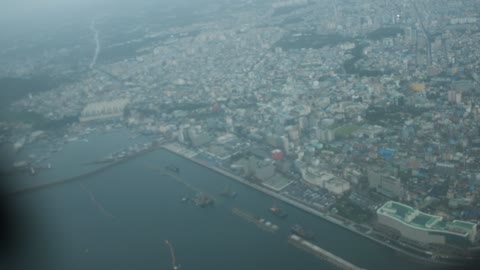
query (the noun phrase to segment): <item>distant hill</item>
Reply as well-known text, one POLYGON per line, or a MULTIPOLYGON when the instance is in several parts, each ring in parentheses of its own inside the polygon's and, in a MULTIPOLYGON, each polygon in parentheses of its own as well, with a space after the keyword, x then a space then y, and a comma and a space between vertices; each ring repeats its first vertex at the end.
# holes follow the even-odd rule
POLYGON ((52 89, 58 87, 60 83, 60 81, 44 75, 39 75, 28 78, 22 78, 6 77, 0 78, 0 106, 3 107, 10 105, 11 103, 24 97, 28 95, 28 93, 35 93, 52 89))

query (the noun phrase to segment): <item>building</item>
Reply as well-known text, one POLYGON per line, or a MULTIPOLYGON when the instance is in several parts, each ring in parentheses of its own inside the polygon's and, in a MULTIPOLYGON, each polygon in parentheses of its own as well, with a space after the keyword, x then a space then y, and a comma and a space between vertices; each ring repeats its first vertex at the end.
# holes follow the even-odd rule
POLYGON ((187 132, 183 135, 185 140, 188 138, 191 143, 194 147, 199 147, 204 145, 212 141, 212 137, 210 135, 202 126, 198 125, 194 126, 189 126, 187 130, 186 126, 185 128, 187 132))
POLYGON ((190 132, 189 135, 190 138, 193 146, 198 147, 206 144, 211 141, 211 139, 210 135, 206 132, 200 132, 198 133, 194 132, 190 132))
POLYGON ((404 189, 400 179, 396 177, 390 176, 383 176, 382 179, 381 184, 377 187, 377 191, 382 194, 390 198, 402 198, 404 194, 404 189))
POLYGON ((435 172, 439 175, 447 175, 451 176, 456 174, 455 164, 444 162, 437 162, 435 168, 435 172))
POLYGON ((379 168, 373 167, 374 168, 369 168, 367 172, 367 176, 370 188, 374 189, 378 192, 390 198, 402 198, 404 194, 404 189, 400 179, 387 173, 383 171, 379 168))
POLYGON ((272 159, 277 161, 282 159, 283 157, 283 152, 281 150, 277 149, 276 149, 272 151, 272 159))
POLYGON ((428 244, 432 243, 439 244, 447 244, 466 245, 477 241, 477 224, 471 222, 456 220, 450 222, 443 219, 443 217, 424 213, 415 208, 393 201, 389 201, 377 210, 377 214, 378 222, 382 224, 398 230, 401 236, 423 244, 428 244))
POLYGON ((283 148, 286 154, 287 152, 287 155, 290 151, 290 147, 288 138, 284 136, 281 136, 281 143, 282 141, 281 145, 283 148))
POLYGON ((336 195, 341 195, 351 189, 351 187, 349 182, 345 180, 339 178, 330 173, 324 171, 320 171, 319 169, 309 167, 301 170, 302 176, 306 183, 312 186, 319 187, 323 188, 336 195))
POLYGON ((250 157, 249 162, 249 170, 253 175, 254 178, 259 180, 261 181, 265 181, 269 179, 274 176, 275 172, 275 170, 274 166, 271 161, 267 160, 260 160, 254 157, 250 157))
POLYGON ((335 140, 335 131, 330 129, 317 129, 316 132, 317 139, 322 142, 331 142, 335 140))
POLYGON ((124 110, 127 105, 128 105, 129 101, 128 99, 117 99, 112 101, 102 102, 97 102, 88 104, 82 111, 79 118, 79 122, 84 122, 101 119, 107 119, 112 118, 119 117, 123 116, 124 110))
POLYGON ((454 103, 459 104, 462 102, 462 93, 458 91, 453 90, 449 90, 451 91, 448 91, 448 100, 450 103, 454 103))

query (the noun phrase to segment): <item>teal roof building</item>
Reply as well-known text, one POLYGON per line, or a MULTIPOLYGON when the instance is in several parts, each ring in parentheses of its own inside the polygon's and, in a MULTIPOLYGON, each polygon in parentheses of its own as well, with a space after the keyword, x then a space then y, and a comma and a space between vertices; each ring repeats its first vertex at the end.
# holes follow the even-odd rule
POLYGON ((400 232, 403 237, 425 244, 435 243, 438 244, 461 244, 459 245, 471 244, 477 241, 477 224, 472 222, 458 220, 446 221, 443 217, 424 213, 410 206, 394 201, 389 201, 381 207, 377 209, 377 218, 380 223, 396 229, 400 232))

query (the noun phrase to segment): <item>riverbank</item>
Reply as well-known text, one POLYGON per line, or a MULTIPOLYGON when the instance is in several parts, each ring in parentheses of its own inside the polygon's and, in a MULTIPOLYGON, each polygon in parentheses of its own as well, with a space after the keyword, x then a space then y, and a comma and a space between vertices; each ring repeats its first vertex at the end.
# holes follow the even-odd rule
POLYGON ((396 252, 406 256, 419 263, 428 264, 447 266, 459 266, 461 264, 435 260, 417 255, 407 251, 390 243, 385 242, 375 238, 369 234, 361 232, 355 229, 355 223, 353 223, 348 225, 341 221, 327 214, 321 212, 309 206, 299 202, 293 199, 250 182, 240 177, 222 169, 196 159, 193 157, 184 155, 181 152, 174 148, 169 148, 168 145, 162 145, 160 148, 181 157, 191 161, 201 166, 237 181, 247 186, 284 202, 308 213, 321 218, 352 232, 362 236, 381 245, 393 250, 396 252))

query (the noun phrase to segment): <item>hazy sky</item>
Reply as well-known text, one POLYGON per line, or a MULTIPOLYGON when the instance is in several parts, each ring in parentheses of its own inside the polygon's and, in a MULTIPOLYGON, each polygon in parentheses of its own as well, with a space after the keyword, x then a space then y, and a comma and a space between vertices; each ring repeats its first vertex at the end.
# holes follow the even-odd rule
POLYGON ((17 29, 19 30, 34 29, 39 26, 54 23, 60 23, 69 18, 76 18, 81 16, 85 16, 103 3, 112 0, 26 0, 4 0, 0 5, 0 29, 9 30, 11 31, 17 29))
MULTIPOLYGON (((51 15, 55 15, 61 13, 68 13, 72 14, 80 12, 83 12, 97 8, 129 8, 137 6, 141 6, 148 3, 175 2, 183 2, 185 1, 165 0, 2 0, 0 6, 0 17, 7 17, 11 19, 20 16, 24 16, 47 17, 51 15)), ((192 1, 206 1, 204 0, 189 0, 192 1)))
POLYGON ((37 0, 7 0, 7 4, 3 3, 1 5, 0 15, 3 17, 7 17, 10 19, 14 19, 20 16, 28 16, 43 17, 57 14, 60 12, 67 12, 69 13, 84 10, 90 7, 94 7, 109 0, 37 0))
POLYGON ((4 0, 0 2, 0 33, 6 34, 19 34, 15 32, 27 33, 30 31, 37 31, 41 29, 46 29, 50 26, 84 20, 88 23, 93 17, 107 13, 129 12, 136 7, 140 8, 152 2, 157 3, 165 2, 168 0, 4 0))

